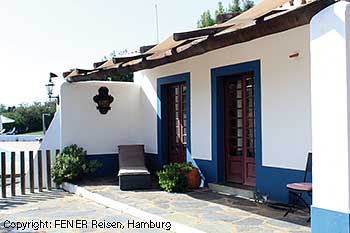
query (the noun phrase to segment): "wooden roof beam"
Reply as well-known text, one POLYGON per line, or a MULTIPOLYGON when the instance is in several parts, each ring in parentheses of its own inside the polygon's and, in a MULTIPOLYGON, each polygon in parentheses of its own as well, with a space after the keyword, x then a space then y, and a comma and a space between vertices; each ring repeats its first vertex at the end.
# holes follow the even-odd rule
POLYGON ((97 62, 93 63, 94 70, 95 69, 99 67, 108 61, 109 60, 103 60, 105 61, 97 62))
POLYGON ((265 20, 266 17, 279 13, 287 11, 287 9, 277 9, 273 10, 269 12, 264 15, 263 15, 258 18, 256 18, 256 22, 259 23, 265 20))
POLYGON ((141 55, 132 56, 124 57, 120 57, 112 58, 114 64, 122 63, 126 63, 131 61, 134 60, 139 59, 143 58, 142 59, 146 58, 151 55, 153 54, 139 54, 141 55))
MULTIPOLYGON (((126 63, 130 61, 142 58, 143 59, 148 58, 146 57, 153 55, 151 54, 142 54, 134 56, 120 57, 112 58, 114 64, 122 63, 126 63)), ((108 61, 106 60, 107 61, 98 62, 94 63, 93 66, 95 69, 99 67, 108 61)))
POLYGON ((69 71, 63 73, 63 76, 64 78, 68 76, 73 72, 74 72, 78 75, 86 75, 90 73, 91 72, 98 71, 96 70, 92 69, 94 70, 81 69, 75 68, 77 69, 72 69, 69 71))
POLYGON ((142 46, 139 48, 139 52, 142 54, 145 53, 149 50, 158 45, 156 44, 152 45, 142 46))
POLYGON ((222 31, 232 26, 233 25, 228 25, 230 26, 225 26, 209 28, 206 28, 193 31, 184 32, 178 33, 174 33, 173 36, 174 41, 178 41, 190 39, 197 38, 205 36, 213 35, 222 31))

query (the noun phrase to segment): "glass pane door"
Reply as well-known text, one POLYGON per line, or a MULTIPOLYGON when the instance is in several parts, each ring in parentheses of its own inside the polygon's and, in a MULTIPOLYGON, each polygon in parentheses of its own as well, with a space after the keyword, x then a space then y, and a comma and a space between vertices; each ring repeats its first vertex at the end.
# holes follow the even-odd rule
POLYGON ((168 162, 173 163, 177 162, 180 163, 186 161, 187 132, 187 126, 188 122, 186 108, 186 87, 185 83, 179 83, 177 84, 173 84, 168 86, 167 91, 167 122, 168 150, 168 162))
POLYGON ((227 181, 249 185, 255 185, 255 119, 254 76, 251 74, 244 74, 225 78, 224 87, 224 95, 225 140, 225 176, 227 181))

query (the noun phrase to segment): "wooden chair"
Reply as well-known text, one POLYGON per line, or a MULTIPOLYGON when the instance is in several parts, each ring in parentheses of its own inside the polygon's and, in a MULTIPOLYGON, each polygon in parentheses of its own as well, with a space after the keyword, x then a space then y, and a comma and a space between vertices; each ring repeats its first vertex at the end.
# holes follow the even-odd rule
MULTIPOLYGON (((308 209, 310 213, 310 207, 309 205, 304 198, 303 195, 306 194, 311 197, 312 195, 312 183, 307 182, 307 175, 312 172, 312 154, 311 151, 308 155, 306 166, 304 174, 304 178, 303 182, 297 183, 293 183, 287 184, 287 187, 290 194, 296 197, 292 204, 285 214, 284 215, 285 218, 296 206, 299 202, 300 200, 308 209)), ((309 217, 308 222, 311 221, 309 217)))
POLYGON ((119 180, 119 185, 121 190, 147 189, 151 187, 151 176, 145 165, 144 149, 144 145, 118 145, 119 153, 119 174, 118 172, 119 180))

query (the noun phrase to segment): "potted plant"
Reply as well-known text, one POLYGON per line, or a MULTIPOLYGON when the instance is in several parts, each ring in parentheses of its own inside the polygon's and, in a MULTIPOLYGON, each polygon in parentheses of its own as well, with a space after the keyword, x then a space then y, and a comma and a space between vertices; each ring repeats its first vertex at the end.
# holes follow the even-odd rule
POLYGON ((188 188, 191 189, 198 189, 200 187, 201 179, 201 177, 198 168, 195 167, 191 164, 190 163, 191 169, 188 173, 185 174, 186 178, 187 176, 188 184, 188 188))
POLYGON ((168 192, 181 192, 179 193, 185 192, 189 189, 194 189, 199 188, 200 182, 200 176, 197 168, 196 168, 190 163, 171 163, 173 164, 164 165, 164 169, 156 174, 159 176, 159 182, 160 188, 168 192))

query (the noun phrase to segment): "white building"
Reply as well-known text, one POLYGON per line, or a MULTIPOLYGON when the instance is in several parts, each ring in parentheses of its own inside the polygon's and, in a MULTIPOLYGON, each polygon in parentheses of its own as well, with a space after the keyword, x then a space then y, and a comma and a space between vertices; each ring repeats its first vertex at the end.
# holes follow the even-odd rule
MULTIPOLYGON (((147 164, 150 170, 159 170, 164 163, 189 161, 198 166, 206 183, 219 183, 232 182, 254 187, 261 192, 268 193, 270 199, 285 202, 289 199, 286 183, 302 181, 308 152, 313 152, 313 177, 312 232, 349 232, 350 224, 349 212, 350 208, 349 111, 348 102, 350 94, 349 57, 350 4, 345 1, 327 0, 311 1, 301 5, 296 3, 293 7, 280 6, 289 1, 283 0, 265 0, 251 10, 213 28, 177 34, 142 54, 133 57, 119 58, 96 64, 93 70, 75 70, 65 73, 66 82, 61 87, 61 104, 47 137, 60 138, 58 145, 62 148, 71 144, 77 144, 87 150, 90 158, 100 160, 105 166, 99 171, 99 175, 117 175, 117 146, 121 144, 144 144, 147 154, 147 164), (94 99, 101 87, 107 87, 109 95, 114 98, 107 113, 101 114, 94 99), (125 74, 134 71, 134 83, 127 83, 104 81, 111 75, 125 74)), ((44 139, 43 146, 50 147, 55 140, 44 139)))

